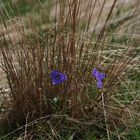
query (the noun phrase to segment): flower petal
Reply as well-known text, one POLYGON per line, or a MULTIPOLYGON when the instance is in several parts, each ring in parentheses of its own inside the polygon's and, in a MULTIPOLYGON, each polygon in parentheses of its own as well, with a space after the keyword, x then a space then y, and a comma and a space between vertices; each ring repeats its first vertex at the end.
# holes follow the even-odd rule
POLYGON ((92 72, 93 73, 91 74, 97 78, 99 74, 99 72, 95 67, 92 72))
POLYGON ((102 81, 98 80, 96 84, 97 84, 97 87, 101 89, 102 87, 103 89, 103 85, 102 81))
POLYGON ((99 78, 101 80, 105 78, 105 73, 100 73, 99 78))

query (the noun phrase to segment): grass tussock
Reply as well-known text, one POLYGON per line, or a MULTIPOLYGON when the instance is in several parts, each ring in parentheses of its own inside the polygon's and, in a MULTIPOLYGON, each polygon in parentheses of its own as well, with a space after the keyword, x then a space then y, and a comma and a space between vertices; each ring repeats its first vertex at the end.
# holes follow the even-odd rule
MULTIPOLYGON (((97 5, 98 1, 87 0, 84 15, 82 11, 82 7, 86 1, 74 0, 67 1, 57 1, 54 7, 55 7, 54 21, 50 21, 54 26, 44 28, 46 29, 40 29, 40 26, 35 24, 32 16, 26 16, 26 25, 19 19, 18 32, 20 35, 20 39, 15 44, 10 35, 6 18, 3 12, 1 14, 1 23, 2 21, 1 30, 2 34, 0 38, 1 43, 0 52, 2 57, 1 60, 1 67, 7 78, 9 88, 8 93, 1 88, 1 92, 5 98, 4 108, 9 110, 2 114, 1 126, 5 126, 11 129, 9 133, 2 138, 6 138, 10 135, 18 133, 22 139, 28 139, 81 139, 89 136, 88 132, 93 132, 93 137, 98 138, 108 137, 108 139, 118 138, 119 139, 124 138, 126 133, 130 131, 133 125, 133 121, 137 119, 138 102, 131 94, 131 89, 127 88, 131 85, 127 83, 129 74, 133 70, 137 70, 138 63, 137 54, 135 54, 135 39, 128 37, 123 40, 129 40, 124 44, 119 44, 118 40, 123 38, 123 34, 121 37, 114 37, 113 32, 116 27, 112 27, 113 23, 111 19, 113 16, 116 20, 118 15, 116 10, 117 0, 112 2, 107 15, 100 29, 96 30, 101 17, 103 13, 106 2, 104 1, 101 6, 100 11, 98 15, 92 32, 91 31, 92 16, 97 5), (59 85, 54 85, 50 74, 53 70, 57 70, 67 75, 67 80, 59 85), (96 85, 96 79, 93 77, 92 72, 93 68, 97 68, 101 72, 106 74, 102 89, 98 89, 96 85), (128 99, 123 98, 123 93, 126 93, 127 89, 129 94, 127 94, 128 99)), ((17 32, 17 27, 11 19, 10 23, 17 32)), ((44 10, 43 2, 39 0, 39 2, 44 10)), ((137 8, 135 7, 133 12, 134 14, 137 8)), ((47 15, 47 20, 50 20, 47 15)))

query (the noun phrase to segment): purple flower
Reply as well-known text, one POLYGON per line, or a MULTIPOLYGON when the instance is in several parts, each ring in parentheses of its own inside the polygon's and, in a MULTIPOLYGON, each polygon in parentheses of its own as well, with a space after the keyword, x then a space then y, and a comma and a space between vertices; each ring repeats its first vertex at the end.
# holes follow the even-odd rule
POLYGON ((92 75, 96 78, 97 82, 98 83, 96 83, 98 88, 102 88, 103 86, 102 80, 105 78, 105 73, 100 73, 95 67, 92 72, 92 75))
POLYGON ((65 81, 67 80, 67 76, 65 74, 58 72, 60 71, 55 70, 53 71, 52 71, 50 75, 51 75, 52 81, 53 84, 56 85, 60 84, 65 81))

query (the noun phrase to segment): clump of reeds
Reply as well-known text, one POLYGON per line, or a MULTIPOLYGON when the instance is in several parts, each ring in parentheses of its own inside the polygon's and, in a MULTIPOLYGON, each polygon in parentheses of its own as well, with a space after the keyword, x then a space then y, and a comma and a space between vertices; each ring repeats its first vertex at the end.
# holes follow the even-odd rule
MULTIPOLYGON (((2 57, 2 68, 7 77, 9 88, 10 89, 9 96, 10 100, 7 100, 9 110, 4 119, 4 123, 7 121, 11 128, 16 125, 15 127, 25 125, 25 129, 32 128, 29 126, 34 126, 36 131, 37 123, 45 123, 42 133, 44 135, 43 131, 49 133, 44 137, 49 138, 58 138, 62 131, 66 130, 75 133, 83 132, 89 129, 101 132, 102 131, 107 132, 109 139, 111 130, 121 126, 125 126, 131 116, 129 116, 128 106, 122 106, 114 101, 113 97, 118 93, 117 90, 121 83, 120 81, 124 81, 126 77, 123 77, 126 73, 130 65, 136 63, 131 56, 133 49, 133 41, 124 51, 122 55, 118 54, 117 55, 105 53, 108 49, 106 46, 107 42, 107 33, 110 28, 110 19, 113 13, 114 8, 118 0, 114 0, 103 24, 96 35, 95 31, 105 4, 103 3, 92 33, 89 34, 92 16, 98 0, 93 1, 89 0, 87 3, 86 11, 83 18, 82 15, 82 6, 85 1, 75 0, 70 0, 68 1, 60 1, 56 4, 55 25, 52 29, 48 28, 42 37, 39 30, 35 25, 31 17, 28 17, 28 24, 27 30, 21 23, 19 31, 22 34, 18 44, 14 44, 10 38, 9 43, 5 35, 2 36, 3 42, 0 48, 2 57), (57 70, 67 75, 67 80, 59 85, 53 85, 50 74, 53 70, 57 70), (96 85, 96 80, 92 74, 92 70, 95 68, 106 74, 103 84, 104 84, 102 89, 98 89, 96 85)), ((4 19, 3 15, 0 15, 6 29, 7 24, 4 19)), ((30 132, 26 131, 26 135, 33 136, 30 132)))

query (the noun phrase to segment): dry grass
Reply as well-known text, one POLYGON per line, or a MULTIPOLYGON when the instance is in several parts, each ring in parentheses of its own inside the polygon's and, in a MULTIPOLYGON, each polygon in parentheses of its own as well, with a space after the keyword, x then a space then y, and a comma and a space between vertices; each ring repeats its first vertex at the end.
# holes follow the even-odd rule
MULTIPOLYGON (((9 125, 11 129, 20 127, 4 137, 23 129, 21 136, 25 139, 39 137, 43 137, 46 139, 61 139, 61 131, 65 130, 65 132, 73 132, 74 135, 78 135, 75 131, 82 133, 82 134, 88 130, 97 132, 97 138, 100 132, 108 134, 108 139, 112 139, 112 135, 116 135, 120 139, 124 137, 124 134, 119 134, 118 127, 125 128, 124 132, 127 132, 132 126, 130 119, 135 118, 137 114, 132 113, 137 111, 137 103, 134 97, 128 104, 120 102, 121 95, 119 97, 121 91, 120 87, 127 86, 127 84, 124 84, 131 69, 138 68, 139 58, 133 53, 135 50, 135 35, 127 45, 112 42, 112 38, 117 34, 109 31, 112 30, 112 25, 121 24, 124 19, 116 21, 112 20, 113 16, 117 20, 117 12, 116 5, 118 5, 117 0, 115 0, 108 6, 108 11, 103 15, 103 9, 106 8, 107 0, 100 4, 101 7, 98 12, 94 9, 98 3, 98 0, 93 1, 91 0, 86 1, 84 13, 82 11, 84 1, 76 0, 71 0, 67 1, 59 1, 55 6, 55 21, 54 26, 46 27, 45 33, 41 32, 39 27, 35 25, 34 20, 31 16, 27 16, 26 26, 20 19, 18 25, 11 20, 9 24, 2 13, 1 16, 1 20, 3 24, 1 28, 1 67, 7 78, 9 89, 5 104, 6 108, 10 108, 3 116, 1 124, 9 125), (50 72, 53 70, 60 70, 68 75, 68 80, 62 84, 57 86, 53 86, 50 76, 50 72), (97 68, 101 71, 106 73, 106 78, 104 82, 104 88, 100 90, 96 88, 95 81, 91 74, 93 68, 97 68), (15 37, 16 41, 10 36, 13 30, 19 33, 19 38, 15 37), (97 14, 93 28, 91 29, 94 14, 97 14), (60 100, 56 103, 52 100, 56 97, 60 100), (98 29, 100 23, 104 23, 99 27, 98 29), (12 25, 11 29, 9 25, 12 25)), ((138 7, 134 5, 133 14, 128 18, 132 19, 138 7)), ((8 92, 1 89, 0 93, 4 94, 8 92)), ((118 39, 119 37, 114 38, 118 39)))

